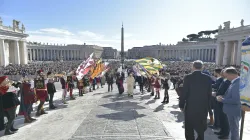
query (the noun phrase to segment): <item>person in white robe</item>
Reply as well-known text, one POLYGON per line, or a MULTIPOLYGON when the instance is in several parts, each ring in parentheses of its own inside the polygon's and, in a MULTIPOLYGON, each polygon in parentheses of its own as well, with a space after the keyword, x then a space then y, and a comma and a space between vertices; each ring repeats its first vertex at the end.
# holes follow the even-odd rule
POLYGON ((131 72, 127 78, 127 82, 126 80, 127 85, 127 89, 128 95, 129 96, 133 97, 133 92, 134 88, 135 80, 132 73, 131 72))

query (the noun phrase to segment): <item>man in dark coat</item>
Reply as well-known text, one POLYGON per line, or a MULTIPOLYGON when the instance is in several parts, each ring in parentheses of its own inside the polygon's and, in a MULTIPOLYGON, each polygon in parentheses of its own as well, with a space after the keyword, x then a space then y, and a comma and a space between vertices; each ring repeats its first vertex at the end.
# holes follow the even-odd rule
POLYGON ((185 136, 187 140, 194 140, 194 130, 196 131, 198 135, 197 140, 204 140, 204 133, 207 128, 207 118, 210 101, 212 94, 212 82, 211 78, 207 75, 202 73, 201 71, 203 66, 203 62, 198 60, 193 62, 193 70, 194 72, 184 77, 183 91, 180 97, 179 108, 183 111, 185 106, 185 136))
MULTIPOLYGON (((219 119, 220 125, 220 132, 213 132, 216 134, 221 136, 217 137, 220 139, 228 139, 230 131, 229 126, 229 124, 227 116, 223 111, 223 103, 219 102, 217 102, 218 108, 219 119)), ((229 80, 225 79, 224 71, 222 71, 221 75, 223 79, 224 79, 219 88, 217 91, 215 96, 224 96, 226 92, 231 84, 231 82, 229 80)))
POLYGON ((112 74, 111 73, 107 75, 109 76, 106 77, 106 79, 108 86, 108 92, 112 91, 111 92, 113 91, 113 87, 114 79, 112 74))
POLYGON ((138 83, 140 88, 140 92, 143 94, 144 93, 143 90, 144 92, 143 88, 145 81, 145 80, 144 76, 137 76, 137 79, 136 79, 138 83))
MULTIPOLYGON (((220 126, 219 118, 218 107, 218 100, 217 102, 215 97, 212 97, 211 100, 211 106, 213 110, 214 108, 214 122, 215 123, 211 124, 212 122, 209 123, 213 126, 208 126, 211 127, 213 129, 218 129, 220 126)), ((215 92, 218 91, 219 88, 224 79, 223 78, 222 76, 221 78, 221 73, 222 69, 215 69, 214 74, 217 79, 216 78, 215 84, 212 84, 212 88, 213 88, 215 92)), ((212 117, 211 115, 210 118, 212 117)))

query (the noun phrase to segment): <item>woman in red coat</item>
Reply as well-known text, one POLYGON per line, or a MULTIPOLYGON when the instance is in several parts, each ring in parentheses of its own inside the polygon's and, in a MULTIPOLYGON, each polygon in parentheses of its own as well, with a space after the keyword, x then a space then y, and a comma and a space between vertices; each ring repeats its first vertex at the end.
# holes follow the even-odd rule
POLYGON ((28 78, 24 78, 23 83, 20 84, 21 98, 21 102, 19 110, 19 115, 23 115, 25 119, 24 122, 25 123, 30 123, 35 120, 36 120, 31 117, 31 111, 33 110, 32 105, 37 101, 35 95, 34 90, 28 78))

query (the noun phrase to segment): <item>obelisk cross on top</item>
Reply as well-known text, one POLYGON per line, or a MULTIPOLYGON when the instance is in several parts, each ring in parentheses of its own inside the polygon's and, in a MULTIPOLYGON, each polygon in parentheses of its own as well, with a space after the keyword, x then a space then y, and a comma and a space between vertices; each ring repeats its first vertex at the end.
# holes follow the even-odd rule
POLYGON ((121 51, 120 56, 121 54, 121 60, 122 66, 123 68, 124 60, 124 31, 123 24, 122 22, 121 35, 121 51))

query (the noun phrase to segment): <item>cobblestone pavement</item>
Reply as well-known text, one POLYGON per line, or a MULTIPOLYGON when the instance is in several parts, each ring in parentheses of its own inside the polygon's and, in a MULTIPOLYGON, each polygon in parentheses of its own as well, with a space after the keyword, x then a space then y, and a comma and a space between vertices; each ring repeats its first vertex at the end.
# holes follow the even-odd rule
MULTIPOLYGON (((77 97, 77 100, 69 101, 69 105, 63 105, 60 100, 61 94, 60 89, 56 94, 55 101, 58 107, 56 110, 51 111, 49 110, 47 115, 40 116, 37 121, 27 125, 23 124, 23 118, 19 117, 16 119, 15 124, 19 129, 18 133, 10 136, 2 136, 3 132, 0 133, 0 140, 45 140, 51 139, 52 140, 64 140, 68 139, 73 140, 166 140, 168 139, 183 140, 184 138, 183 113, 179 111, 177 96, 173 90, 169 90, 170 96, 170 103, 165 105, 161 104, 161 100, 156 100, 148 93, 142 94, 138 92, 138 89, 135 90, 135 94, 133 98, 127 97, 126 92, 122 95, 118 95, 116 86, 114 84, 114 91, 109 93, 107 91, 107 85, 103 88, 87 94, 82 97, 77 97)), ((207 129, 205 136, 207 140, 217 140, 211 129, 207 129)), ((47 102, 44 108, 48 107, 47 102)), ((76 90, 73 93, 78 94, 76 90)), ((126 90, 126 84, 124 84, 125 88, 126 90)))

